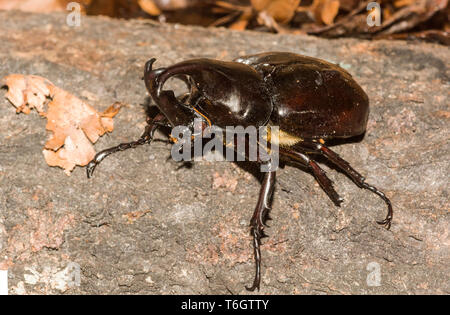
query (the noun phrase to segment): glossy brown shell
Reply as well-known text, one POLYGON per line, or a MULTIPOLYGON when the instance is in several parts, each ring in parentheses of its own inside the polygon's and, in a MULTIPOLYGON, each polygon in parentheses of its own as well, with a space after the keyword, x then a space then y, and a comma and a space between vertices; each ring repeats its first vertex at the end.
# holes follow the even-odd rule
POLYGON ((280 126, 280 129, 292 135, 307 139, 329 138, 336 137, 349 137, 359 135, 365 132, 369 111, 369 103, 367 95, 347 71, 336 65, 323 60, 291 53, 279 52, 271 52, 247 56, 236 59, 235 61, 249 65, 263 74, 266 86, 269 90, 274 108, 271 117, 273 123, 280 126))

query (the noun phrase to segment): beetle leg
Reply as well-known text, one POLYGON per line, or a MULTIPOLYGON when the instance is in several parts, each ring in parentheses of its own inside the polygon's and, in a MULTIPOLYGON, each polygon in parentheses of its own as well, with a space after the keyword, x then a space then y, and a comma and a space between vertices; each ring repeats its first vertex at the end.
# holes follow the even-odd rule
POLYGON ((94 172, 95 168, 104 158, 113 153, 126 150, 130 148, 134 148, 138 146, 143 144, 150 143, 153 139, 153 135, 157 128, 161 126, 166 119, 164 115, 160 114, 157 114, 154 119, 148 119, 146 127, 144 132, 138 140, 126 143, 123 143, 118 145, 101 151, 96 154, 94 158, 90 161, 86 168, 87 172, 87 177, 90 178, 94 172))
POLYGON ((331 199, 335 205, 339 207, 343 200, 338 194, 333 187, 332 181, 327 177, 325 172, 316 162, 312 160, 305 154, 296 151, 283 148, 279 148, 281 154, 288 157, 295 162, 298 162, 312 171, 317 181, 322 188, 331 199))
POLYGON ((323 144, 313 142, 305 143, 300 144, 304 149, 311 150, 311 149, 327 158, 330 161, 341 169, 345 174, 349 176, 356 185, 361 188, 367 189, 371 191, 376 194, 384 200, 388 207, 388 212, 385 219, 377 222, 379 224, 384 226, 389 230, 393 216, 393 210, 391 202, 387 196, 381 191, 375 187, 365 182, 365 178, 355 170, 351 167, 349 163, 343 159, 336 153, 323 144))
POLYGON ((255 264, 255 275, 253 283, 251 287, 245 287, 249 291, 254 291, 256 288, 259 291, 261 277, 261 251, 260 253, 261 238, 265 236, 263 231, 265 224, 264 224, 267 214, 270 209, 270 201, 273 194, 275 182, 276 174, 276 170, 271 172, 266 172, 264 176, 257 204, 253 215, 250 222, 251 229, 251 233, 253 237, 253 241, 255 264))

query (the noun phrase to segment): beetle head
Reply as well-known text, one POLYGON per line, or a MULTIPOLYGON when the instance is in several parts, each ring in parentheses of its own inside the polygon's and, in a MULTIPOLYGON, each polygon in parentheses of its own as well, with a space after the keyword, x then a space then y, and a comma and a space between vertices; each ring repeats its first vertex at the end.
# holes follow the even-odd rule
POLYGON ((185 116, 185 112, 191 110, 190 117, 194 117, 199 114, 213 124, 221 127, 241 125, 245 127, 250 125, 259 126, 266 124, 272 111, 272 105, 265 88, 261 75, 254 69, 246 65, 234 62, 226 62, 208 59, 197 59, 185 61, 166 68, 152 70, 152 66, 155 59, 151 59, 146 64, 144 77, 146 85, 156 104, 173 125, 179 125, 184 119, 189 119, 189 115, 185 116), (183 104, 175 96, 172 90, 163 90, 164 84, 171 77, 183 78, 190 89, 190 97, 188 97, 188 104, 183 104))
POLYGON ((145 63, 144 79, 147 89, 161 112, 165 115, 171 125, 174 126, 182 125, 187 126, 192 126, 194 115, 193 111, 182 104, 175 96, 174 92, 170 90, 166 91, 161 91, 159 87, 161 86, 160 81, 160 76, 167 68, 152 69, 153 64, 156 60, 154 57, 145 63))

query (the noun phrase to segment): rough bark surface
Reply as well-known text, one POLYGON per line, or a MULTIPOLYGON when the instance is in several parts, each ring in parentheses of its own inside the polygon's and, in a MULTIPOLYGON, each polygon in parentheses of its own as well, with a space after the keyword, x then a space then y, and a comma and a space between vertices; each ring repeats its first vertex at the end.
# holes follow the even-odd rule
MULTIPOLYGON (((117 100, 128 103, 115 120, 115 131, 96 142, 97 150, 138 138, 145 125, 145 106, 150 101, 141 79, 145 62, 151 57, 157 57, 157 67, 195 57, 206 57, 230 60, 240 55, 265 51, 291 51, 332 61, 347 69, 369 94, 371 109, 367 133, 360 141, 332 147, 366 177, 368 182, 385 191, 394 205, 394 222, 389 232, 374 222, 385 217, 386 207, 382 200, 368 191, 359 189, 343 174, 324 166, 345 201, 340 208, 335 207, 310 174, 292 167, 279 170, 270 221, 262 248, 263 261, 261 294, 450 294, 449 185, 449 49, 443 46, 395 41, 327 40, 304 36, 278 35, 157 24, 140 21, 122 21, 99 17, 82 17, 81 27, 69 27, 63 14, 37 15, 15 12, 0 12, 0 77, 13 73, 41 75, 102 110, 117 100)), ((41 152, 47 137, 44 120, 35 113, 17 115, 4 96, 5 88, 0 93, 0 268, 9 270, 10 293, 65 293, 245 294, 244 285, 250 285, 255 271, 248 224, 255 205, 260 184, 246 164, 197 162, 190 168, 182 168, 170 158, 170 145, 160 142, 110 156, 98 167, 92 179, 88 180, 84 168, 76 168, 69 178, 61 169, 48 167, 41 152), (75 276, 79 265, 81 273, 80 283, 75 276)))

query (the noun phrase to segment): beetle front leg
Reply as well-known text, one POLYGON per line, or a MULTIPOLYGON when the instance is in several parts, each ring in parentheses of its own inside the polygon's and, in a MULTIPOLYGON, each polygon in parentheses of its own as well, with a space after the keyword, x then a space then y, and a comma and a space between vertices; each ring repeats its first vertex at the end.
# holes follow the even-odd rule
POLYGON ((355 170, 351 167, 349 163, 343 159, 336 153, 323 144, 313 142, 305 143, 307 142, 299 144, 305 150, 314 150, 314 152, 322 155, 335 165, 341 169, 346 175, 350 177, 357 186, 361 188, 367 189, 371 191, 376 194, 384 200, 388 207, 388 212, 385 219, 377 222, 377 223, 386 227, 386 229, 390 229, 391 223, 393 216, 393 210, 391 202, 387 196, 381 191, 375 187, 365 182, 365 178, 355 170))
POLYGON ((155 118, 147 120, 147 124, 144 132, 138 140, 126 143, 123 143, 118 145, 101 151, 96 154, 94 158, 90 161, 86 168, 87 172, 87 176, 89 179, 92 175, 97 165, 105 158, 109 155, 116 152, 126 150, 131 148, 135 148, 136 146, 145 144, 150 143, 153 139, 153 135, 156 130, 166 119, 164 115, 158 114, 155 118))
POLYGON ((261 238, 265 236, 263 231, 265 224, 266 216, 270 208, 271 197, 272 197, 275 185, 276 171, 274 171, 265 173, 260 192, 257 204, 253 215, 250 222, 251 229, 251 233, 253 237, 253 241, 255 264, 255 275, 253 283, 251 287, 245 287, 249 291, 253 291, 260 288, 261 272, 261 251, 260 253, 261 238))

